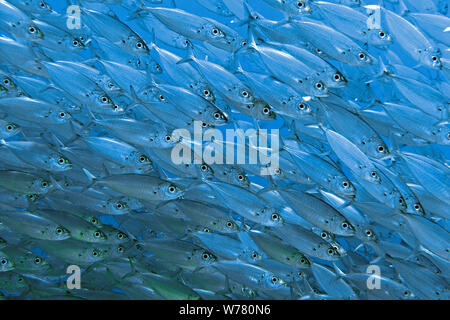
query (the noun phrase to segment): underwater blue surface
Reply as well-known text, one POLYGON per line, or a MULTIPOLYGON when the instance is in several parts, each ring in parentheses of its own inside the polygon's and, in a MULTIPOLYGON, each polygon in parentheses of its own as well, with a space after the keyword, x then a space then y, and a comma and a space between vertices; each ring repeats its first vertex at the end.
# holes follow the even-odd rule
MULTIPOLYGON (((299 1, 257 0, 33 1, 0 1, 0 297, 7 299, 283 299, 364 299, 449 299, 449 220, 450 188, 449 61, 448 2, 437 0, 361 0, 299 1), (210 163, 204 158, 198 163, 177 163, 172 149, 180 147, 197 155, 196 143, 203 142, 203 147, 220 145, 228 132, 236 134, 237 130, 255 129, 255 135, 230 141, 236 155, 232 164, 210 163), (214 131, 215 139, 177 140, 176 131, 182 129, 193 139, 196 123, 214 131), (240 147, 259 152, 258 162, 237 163, 240 147), (79 279, 67 270, 70 265, 80 269, 79 279), (65 12, 70 3, 76 6, 71 17, 65 12), (266 150, 271 162, 264 164, 262 156, 266 150), (264 129, 273 139, 264 144, 264 133, 264 129), (67 28, 79 18, 80 28, 67 28)), ((230 150, 216 149, 213 155, 227 154, 230 150)))

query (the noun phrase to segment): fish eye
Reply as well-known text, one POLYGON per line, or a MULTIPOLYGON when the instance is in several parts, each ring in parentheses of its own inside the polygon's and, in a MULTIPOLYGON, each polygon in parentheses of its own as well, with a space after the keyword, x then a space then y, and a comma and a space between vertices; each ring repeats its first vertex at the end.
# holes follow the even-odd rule
POLYGON ((61 117, 59 118, 64 118, 66 114, 64 112, 60 112, 59 116, 61 117))
POLYGON ((93 250, 92 253, 93 256, 95 257, 99 255, 97 251, 98 250, 93 250))
POLYGON ((219 29, 215 28, 213 28, 212 31, 213 34, 217 35, 219 33, 219 29))
POLYGON ((317 89, 321 90, 323 87, 323 85, 319 82, 315 84, 316 89, 317 89))
POLYGON ((339 74, 335 74, 334 77, 335 80, 337 81, 341 79, 341 76, 339 74))
POLYGON ((108 97, 104 96, 103 96, 102 95, 101 100, 103 103, 109 102, 107 101, 109 100, 108 97))
POLYGON ((347 181, 344 181, 342 184, 343 187, 346 188, 350 185, 349 184, 347 181))
POLYGON ((207 123, 203 122, 202 123, 202 127, 207 127, 207 123))
POLYGON ((320 54, 322 53, 321 49, 317 48, 316 51, 319 55, 320 54))
POLYGON ((36 32, 36 28, 34 27, 29 27, 28 31, 33 34, 34 33, 36 32))
POLYGON ((159 98, 161 101, 165 101, 165 97, 162 95, 160 95, 159 98))
POLYGON ((258 254, 255 252, 252 253, 252 258, 255 259, 258 257, 258 254))
POLYGON ((97 238, 101 237, 101 232, 100 231, 96 231, 94 234, 94 237, 97 238))
POLYGON ((98 223, 98 220, 96 218, 92 218, 91 221, 91 223, 96 224, 98 223))
POLYGON ((420 205, 416 203, 415 205, 414 203, 414 209, 417 211, 419 211, 421 207, 420 205))
POLYGON ((298 106, 298 107, 300 110, 304 110, 306 107, 304 103, 300 103, 298 106))
POLYGON ((405 296, 409 296, 410 294, 410 292, 408 291, 404 291, 403 294, 405 296))
POLYGON ((171 139, 171 137, 167 135, 165 138, 165 140, 169 142, 171 139))
POLYGON ((399 203, 403 204, 403 198, 399 198, 399 203))
POLYGON ((36 265, 37 264, 40 264, 42 260, 41 259, 40 257, 36 257, 34 261, 36 265))
POLYGON ((119 253, 122 253, 124 250, 125 249, 121 246, 119 246, 117 250, 118 250, 119 253))
POLYGON ((214 117, 216 120, 220 119, 220 113, 216 112, 215 114, 214 112, 214 117))
POLYGON ((117 234, 117 238, 121 240, 122 239, 124 238, 124 234, 120 232, 117 234))
POLYGON ((59 226, 56 230, 56 233, 60 235, 61 234, 63 233, 63 229, 60 227, 59 226))
POLYGON ((341 224, 341 226, 343 229, 347 229, 349 227, 348 223, 344 222, 341 224))
POLYGON ((210 95, 210 91, 208 90, 204 90, 203 92, 204 96, 209 96, 210 95))
POLYGON ((248 92, 244 90, 245 91, 241 91, 243 92, 241 93, 243 97, 248 97, 249 96, 248 92))
POLYGON ((208 167, 206 165, 202 165, 201 168, 202 171, 207 171, 208 167))
POLYGON ((372 231, 368 229, 365 231, 365 233, 368 237, 372 236, 372 231))
POLYGON ((438 57, 434 56, 432 56, 432 60, 434 61, 437 61, 438 59, 438 57))
POLYGON ((4 265, 8 263, 8 260, 6 259, 2 259, 0 262, 3 266, 4 265))
POLYGON ((247 44, 247 40, 246 42, 245 40, 241 42, 242 47, 243 46, 246 46, 247 44))
POLYGON ((333 255, 335 251, 335 249, 331 248, 330 249, 329 248, 327 252, 329 255, 333 255))
POLYGON ((40 4, 39 4, 41 8, 45 8, 46 6, 45 2, 40 2, 40 4))
POLYGON ((228 221, 226 224, 227 227, 230 228, 234 225, 233 224, 231 221, 228 221))
POLYGON ((361 60, 365 59, 366 55, 364 53, 360 53, 359 55, 359 59, 361 60))
POLYGON ((371 176, 375 178, 376 176, 377 178, 377 173, 374 171, 373 171, 369 174, 371 174, 371 176))
POLYGON ((238 178, 239 181, 241 181, 245 178, 241 175, 239 175, 238 178))
POLYGON ((28 200, 33 201, 37 198, 36 197, 34 194, 30 194, 28 195, 27 196, 28 200))
POLYGON ((168 189, 170 193, 174 193, 176 191, 176 187, 172 185, 168 187, 170 188, 168 189))
POLYGON ((263 109, 263 113, 265 114, 269 114, 270 110, 270 109, 266 107, 263 109))
POLYGON ((210 257, 210 255, 206 252, 204 252, 202 256, 203 260, 208 260, 210 257))
POLYGON ((279 219, 279 215, 275 213, 273 214, 272 214, 271 218, 273 218, 271 219, 275 221, 279 219))
MULTIPOLYGON (((300 261, 301 264, 305 264, 306 263, 306 259, 305 258, 301 258, 300 261)), ((299 271, 299 276, 301 276, 300 272, 299 271)))
POLYGON ((298 7, 301 8, 302 8, 304 4, 302 3, 304 2, 299 1, 297 4, 298 7))
POLYGON ((3 82, 5 85, 9 85, 10 82, 9 79, 4 79, 3 82))
POLYGON ((386 35, 385 32, 381 31, 379 33, 380 38, 385 38, 386 35))
POLYGON ((271 283, 275 283, 274 284, 278 282, 278 278, 276 277, 272 277, 271 281, 273 282, 271 283))
POLYGON ((143 47, 143 43, 141 42, 137 42, 136 45, 137 48, 140 49, 143 47))
POLYGON ((385 148, 381 145, 379 146, 378 146, 377 150, 380 152, 384 152, 385 150, 385 148))
POLYGON ((208 233, 210 233, 209 227, 208 229, 206 226, 203 230, 203 232, 208 233))
POLYGON ((47 188, 48 186, 48 182, 44 181, 41 183, 41 187, 43 188, 47 188))
POLYGON ((139 158, 139 160, 141 163, 145 162, 146 158, 145 156, 141 155, 139 158))
POLYGON ((321 237, 325 239, 326 237, 327 239, 328 234, 324 232, 322 232, 321 235, 321 237))
POLYGON ((79 44, 80 43, 76 40, 73 41, 73 46, 78 46, 79 44))
POLYGON ((13 129, 12 125, 7 125, 6 129, 7 131, 11 131, 13 129))

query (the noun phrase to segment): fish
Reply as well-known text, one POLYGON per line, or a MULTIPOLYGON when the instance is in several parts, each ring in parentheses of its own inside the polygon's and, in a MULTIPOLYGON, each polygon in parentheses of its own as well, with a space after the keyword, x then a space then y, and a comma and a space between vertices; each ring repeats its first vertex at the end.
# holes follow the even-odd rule
MULTIPOLYGON (((92 0, 60 2, 53 0, 0 0, 0 300, 448 300, 450 279, 449 248, 449 87, 448 4, 441 0, 392 0, 375 2, 356 0, 271 0, 257 1, 223 0, 170 1, 156 0, 92 0)), ((180 313, 193 314, 191 302, 180 313)), ((253 313, 243 305, 239 312, 253 313)))

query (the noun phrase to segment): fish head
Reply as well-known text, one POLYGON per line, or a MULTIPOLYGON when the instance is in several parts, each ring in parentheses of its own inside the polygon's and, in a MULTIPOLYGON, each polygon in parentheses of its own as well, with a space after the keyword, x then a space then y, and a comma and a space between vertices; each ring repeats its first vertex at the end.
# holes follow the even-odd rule
POLYGON ((170 183, 164 183, 159 185, 160 194, 163 200, 171 200, 176 199, 180 197, 184 194, 184 191, 178 186, 174 184, 170 183))
POLYGON ((202 265, 211 265, 217 262, 217 257, 213 254, 205 250, 199 249, 195 249, 193 253, 193 256, 200 261, 202 265))
POLYGON ((175 48, 182 49, 186 49, 191 46, 191 43, 188 38, 187 38, 182 35, 178 34, 172 38, 172 44, 175 48))
POLYGON ((15 267, 13 261, 4 253, 0 251, 0 271, 2 272, 6 272, 14 269, 15 267))
POLYGON ((265 273, 263 280, 265 286, 266 286, 269 288, 274 289, 286 286, 286 282, 280 277, 274 274, 270 273, 265 273))
POLYGON ((333 183, 335 190, 338 190, 340 194, 346 197, 354 197, 356 194, 356 190, 353 184, 344 176, 338 176, 333 178, 333 183))
POLYGON ((377 241, 377 237, 375 231, 369 226, 363 226, 356 229, 356 236, 360 239, 365 242, 368 242, 377 241))
POLYGON ((210 166, 205 163, 203 163, 197 168, 199 168, 200 174, 202 177, 202 179, 211 179, 214 175, 214 171, 210 166))
POLYGON ((203 119, 208 125, 213 126, 223 126, 228 124, 228 115, 224 112, 214 106, 208 106, 203 113, 203 119))
POLYGON ((359 48, 355 48, 351 50, 350 49, 354 62, 354 64, 358 66, 368 66, 373 64, 375 60, 370 54, 359 48))
POLYGON ((220 224, 220 229, 225 233, 235 233, 240 231, 240 229, 238 225, 232 220, 230 219, 226 219, 228 220, 221 221, 220 224))
POLYGON ((248 188, 250 185, 250 181, 248 177, 244 171, 239 168, 235 167, 233 167, 228 170, 224 170, 223 175, 227 175, 229 181, 232 183, 241 187, 248 188))
POLYGON ((301 97, 291 97, 289 100, 288 104, 292 106, 292 110, 294 110, 299 118, 306 118, 311 117, 314 115, 314 111, 308 103, 304 101, 301 97))
POLYGON ((54 187, 52 183, 51 182, 44 179, 42 179, 38 178, 38 179, 33 180, 32 185, 32 189, 34 190, 38 190, 40 194, 44 194, 48 192, 54 187))
POLYGON ((57 240, 62 241, 60 240, 65 240, 71 237, 71 234, 69 230, 62 226, 58 226, 53 230, 53 234, 51 236, 53 240, 57 240))
POLYGON ((345 76, 340 72, 336 70, 333 70, 333 72, 329 73, 328 78, 328 80, 326 84, 330 87, 335 88, 342 88, 346 86, 348 81, 347 80, 345 76))
POLYGON ((327 243, 321 243, 316 249, 317 253, 325 260, 332 261, 339 260, 341 257, 341 255, 336 247, 338 246, 325 242, 327 243))
POLYGON ((428 67, 439 70, 443 69, 443 67, 441 53, 440 49, 431 47, 420 52, 420 59, 422 64, 428 67))
POLYGON ((341 221, 337 221, 335 228, 336 228, 336 234, 339 234, 345 236, 353 236, 355 233, 355 229, 353 225, 351 223, 344 219, 337 219, 341 221))
POLYGON ((102 230, 98 229, 93 229, 90 235, 92 241, 97 242, 102 242, 107 240, 107 236, 106 235, 102 230))
POLYGON ((124 44, 128 51, 129 52, 136 55, 145 56, 149 55, 149 49, 145 41, 136 35, 132 34, 134 35, 130 35, 127 39, 121 41, 125 41, 125 43, 124 44))
POLYGON ((379 29, 372 29, 368 30, 368 42, 373 45, 378 46, 387 46, 393 43, 393 38, 387 31, 379 29))
POLYGON ((316 79, 312 79, 312 81, 310 81, 310 93, 316 97, 327 97, 329 94, 329 90, 327 86, 320 80, 316 79))
POLYGON ((64 124, 69 123, 72 119, 72 118, 71 114, 66 111, 62 109, 55 109, 50 111, 49 118, 50 118, 56 123, 60 124, 64 124))
POLYGON ((253 106, 253 110, 252 112, 257 119, 266 120, 266 121, 275 120, 276 118, 276 114, 273 110, 271 106, 264 101, 260 99, 256 99, 251 105, 246 105, 249 107, 253 106))
POLYGON ((265 224, 268 226, 272 226, 274 227, 281 226, 284 224, 284 220, 277 210, 271 207, 266 206, 261 210, 261 214, 263 215, 265 220, 265 224))
POLYGON ((153 161, 144 154, 139 152, 132 152, 129 156, 129 158, 133 159, 136 166, 140 171, 145 172, 151 171, 153 168, 153 161))
POLYGON ((380 184, 382 181, 381 177, 378 171, 374 169, 370 169, 372 170, 364 170, 363 176, 362 178, 367 181, 376 184, 380 184))
POLYGON ((72 164, 70 160, 66 158, 61 155, 55 154, 53 154, 49 156, 49 164, 48 162, 49 167, 56 171, 63 172, 61 171, 66 171, 72 169, 72 164))
POLYGON ((282 2, 285 3, 286 11, 291 14, 296 15, 306 15, 311 14, 312 10, 309 4, 309 0, 291 0, 282 2))
POLYGON ((192 83, 192 87, 195 87, 195 92, 206 100, 214 104, 216 100, 215 96, 209 85, 208 85, 204 83, 200 83, 196 86, 194 86, 192 83))
POLYGON ((115 215, 119 215, 126 214, 130 212, 130 209, 127 202, 119 200, 113 199, 108 199, 106 203, 106 208, 109 213, 115 215))
POLYGON ((153 59, 149 59, 146 63, 147 65, 147 69, 150 73, 155 74, 159 74, 163 73, 163 69, 162 69, 161 65, 154 60, 153 59))
POLYGON ((367 153, 367 155, 376 159, 378 159, 386 157, 389 153, 388 147, 387 146, 384 142, 383 140, 378 137, 372 137, 368 139, 363 139, 361 143, 363 144, 365 148, 364 148, 367 153))
POLYGON ((300 253, 296 253, 292 255, 289 260, 294 261, 295 265, 300 268, 308 268, 311 266, 311 262, 302 254, 300 253))
POLYGON ((20 126, 11 122, 2 122, 3 125, 1 129, 0 127, 0 136, 3 138, 8 138, 16 135, 20 133, 21 129, 20 126))
POLYGON ((34 24, 23 24, 20 30, 21 37, 31 41, 36 41, 41 40, 44 36, 41 30, 34 24))
POLYGON ((50 269, 51 267, 48 262, 48 261, 41 257, 37 255, 36 254, 33 258, 32 256, 33 267, 40 270, 41 271, 45 271, 50 269))
POLYGON ((1 80, 1 86, 7 90, 8 91, 16 91, 17 89, 17 87, 14 81, 10 78, 6 76, 2 76, 0 82, 1 80))

